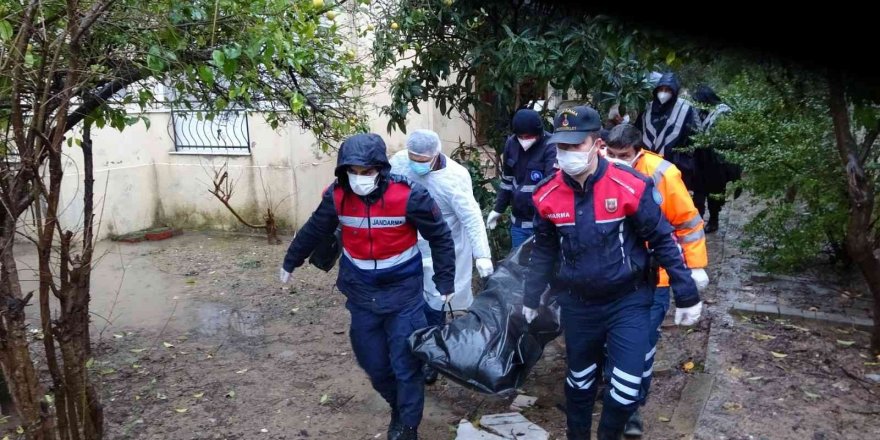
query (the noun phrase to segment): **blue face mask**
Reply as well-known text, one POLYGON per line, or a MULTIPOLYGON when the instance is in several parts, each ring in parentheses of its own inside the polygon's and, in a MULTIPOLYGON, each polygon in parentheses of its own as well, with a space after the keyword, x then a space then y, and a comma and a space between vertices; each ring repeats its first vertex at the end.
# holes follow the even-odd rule
POLYGON ((420 176, 426 175, 432 171, 434 161, 432 160, 428 162, 417 162, 410 160, 409 165, 410 169, 416 174, 420 176))

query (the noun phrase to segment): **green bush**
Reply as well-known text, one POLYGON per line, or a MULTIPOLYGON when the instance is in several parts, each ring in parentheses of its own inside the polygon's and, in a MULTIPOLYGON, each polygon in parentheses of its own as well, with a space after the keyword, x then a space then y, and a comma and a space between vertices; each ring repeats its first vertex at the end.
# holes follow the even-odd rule
POLYGON ((764 66, 743 72, 725 87, 720 88, 719 94, 734 110, 718 121, 710 132, 695 138, 695 146, 714 145, 724 152, 727 159, 743 166, 743 180, 737 183, 759 200, 757 213, 745 228, 746 235, 743 245, 755 253, 760 263, 767 269, 789 271, 801 269, 818 261, 840 261, 846 258, 842 251, 848 212, 846 183, 835 148, 824 85, 803 73, 795 82, 789 79, 790 72, 764 66))

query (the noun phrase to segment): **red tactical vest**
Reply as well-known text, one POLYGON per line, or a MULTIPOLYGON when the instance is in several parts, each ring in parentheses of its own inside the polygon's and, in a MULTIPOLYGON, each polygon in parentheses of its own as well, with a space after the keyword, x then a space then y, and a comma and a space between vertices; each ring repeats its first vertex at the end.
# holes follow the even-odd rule
MULTIPOLYGON (((609 165, 604 175, 593 184, 593 218, 596 224, 617 222, 635 213, 639 206, 639 202, 646 185, 644 182, 628 173, 617 170, 614 166, 609 165)), ((538 189, 533 197, 539 215, 553 223, 558 227, 575 225, 574 190, 565 183, 562 172, 557 172, 554 178, 547 182, 538 189)))
POLYGON ((405 183, 389 181, 389 185, 381 199, 371 205, 367 205, 361 198, 337 185, 334 191, 334 201, 342 228, 342 241, 344 249, 350 257, 360 260, 383 260, 400 255, 406 252, 414 252, 417 241, 417 232, 415 227, 406 220, 406 213, 411 187, 405 183))

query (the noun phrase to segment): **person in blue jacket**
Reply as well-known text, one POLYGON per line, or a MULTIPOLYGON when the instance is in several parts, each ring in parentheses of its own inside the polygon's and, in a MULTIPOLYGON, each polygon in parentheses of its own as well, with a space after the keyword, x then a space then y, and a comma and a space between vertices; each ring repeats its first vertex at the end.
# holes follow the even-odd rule
POLYGON ((455 263, 454 243, 439 208, 426 190, 400 176, 391 174, 384 141, 377 134, 358 134, 346 140, 340 148, 335 172, 336 180, 325 190, 318 208, 296 235, 287 252, 280 273, 282 283, 288 282, 293 271, 302 264, 320 243, 333 239, 337 227, 341 225, 343 254, 340 259, 337 286, 347 298, 346 307, 351 313, 350 339, 357 361, 370 378, 373 387, 389 403, 391 410, 388 438, 394 440, 416 440, 424 406, 424 381, 421 363, 412 353, 406 339, 416 330, 427 326, 424 310, 422 257, 416 242, 419 234, 429 243, 434 269, 433 282, 445 301, 449 301, 454 293, 455 263))
POLYGON ((557 145, 557 159, 560 170, 537 185, 533 197, 537 213, 535 217, 535 239, 525 283, 523 315, 528 323, 536 317, 541 296, 550 282, 561 292, 557 297, 566 343, 567 373, 565 382, 567 433, 569 440, 589 440, 597 383, 596 379, 606 344, 611 366, 610 391, 605 394, 598 434, 599 440, 619 440, 626 423, 644 397, 640 383, 652 373, 650 366, 655 351, 649 347, 650 317, 655 281, 651 279, 650 255, 666 268, 675 297, 677 324, 692 325, 698 321, 702 307, 697 287, 672 235, 674 230, 660 210, 661 197, 651 180, 628 166, 612 164, 599 155, 601 121, 598 113, 590 107, 581 106, 564 110, 557 115, 551 142, 557 145))
POLYGON ((512 120, 512 129, 514 134, 507 139, 502 156, 501 176, 494 208, 487 218, 486 222, 488 229, 492 230, 509 205, 511 209, 511 236, 512 248, 516 248, 533 235, 533 219, 535 212, 531 197, 537 183, 554 172, 556 147, 547 142, 551 135, 545 131, 539 113, 529 109, 523 109, 516 112, 512 120))

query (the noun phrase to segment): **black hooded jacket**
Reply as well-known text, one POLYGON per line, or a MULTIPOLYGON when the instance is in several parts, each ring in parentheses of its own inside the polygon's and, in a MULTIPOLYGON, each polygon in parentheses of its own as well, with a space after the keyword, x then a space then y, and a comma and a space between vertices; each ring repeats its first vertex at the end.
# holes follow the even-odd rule
POLYGON ((674 164, 682 171, 683 177, 688 188, 692 186, 690 181, 695 169, 691 155, 683 150, 690 145, 690 136, 698 130, 698 116, 695 109, 685 100, 679 97, 680 85, 675 73, 664 73, 653 90, 653 99, 646 111, 639 115, 636 124, 643 132, 643 142, 646 148, 653 152, 663 155, 668 160, 674 164), (665 86, 673 90, 673 97, 663 105, 657 98, 658 89, 665 86))
MULTIPOLYGON (((409 181, 404 177, 390 173, 391 167, 387 157, 385 144, 381 137, 373 133, 355 135, 345 141, 340 148, 335 171, 336 179, 324 192, 321 203, 303 227, 299 230, 289 248, 282 267, 289 272, 302 265, 315 248, 323 241, 334 239, 333 235, 340 222, 334 200, 334 191, 338 187, 350 193, 347 171, 353 165, 379 168, 378 188, 366 196, 359 196, 365 204, 371 205, 383 202, 383 197, 391 182, 403 183, 411 187, 406 209, 406 221, 412 224, 430 245, 435 273, 433 279, 438 291, 442 293, 454 293, 455 257, 454 244, 449 230, 437 206, 426 189, 409 181)), ((337 284, 341 291, 352 300, 375 309, 377 302, 387 304, 377 311, 394 310, 400 301, 406 302, 422 297, 421 257, 417 257, 415 263, 408 262, 392 268, 373 271, 365 271, 341 262, 337 284), (381 276, 382 284, 376 282, 376 276, 381 276)))

